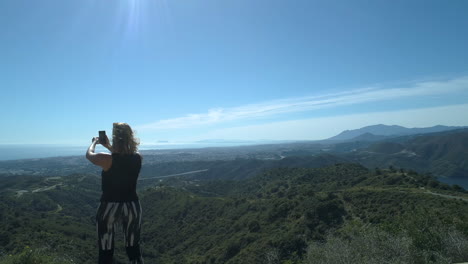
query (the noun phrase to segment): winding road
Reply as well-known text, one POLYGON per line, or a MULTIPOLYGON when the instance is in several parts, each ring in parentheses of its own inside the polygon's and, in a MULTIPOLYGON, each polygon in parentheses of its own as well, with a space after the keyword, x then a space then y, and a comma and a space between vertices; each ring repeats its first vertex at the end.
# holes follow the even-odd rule
POLYGON ((145 178, 141 178, 138 180, 144 180, 153 179, 164 178, 178 176, 182 176, 192 174, 203 172, 209 171, 207 170, 209 169, 206 169, 202 170, 198 170, 186 172, 177 174, 173 174, 169 175, 160 176, 145 178))

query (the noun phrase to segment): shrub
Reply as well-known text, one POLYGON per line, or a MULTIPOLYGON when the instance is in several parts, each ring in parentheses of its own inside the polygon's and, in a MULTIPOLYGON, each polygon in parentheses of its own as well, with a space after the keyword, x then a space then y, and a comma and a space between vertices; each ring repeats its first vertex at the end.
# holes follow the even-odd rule
POLYGON ((318 242, 312 242, 309 246, 306 258, 304 264, 344 264, 361 263, 365 264, 378 263, 392 263, 399 264, 407 263, 424 264, 428 263, 437 264, 446 264, 468 260, 468 238, 459 231, 452 229, 439 229, 431 235, 436 237, 441 241, 440 246, 435 250, 418 248, 414 243, 418 243, 407 233, 403 232, 396 234, 392 234, 375 227, 368 227, 358 226, 345 231, 340 235, 337 233, 327 235, 326 241, 318 242))
POLYGON ((0 259, 0 264, 70 264, 74 262, 60 257, 52 256, 50 254, 46 253, 44 249, 33 249, 27 246, 23 250, 23 251, 18 254, 12 255, 7 255, 0 259))
POLYGON ((365 264, 382 263, 410 263, 411 256, 410 251, 411 239, 405 235, 395 236, 380 230, 373 228, 362 227, 358 229, 353 230, 343 238, 333 234, 327 236, 326 242, 315 242, 309 245, 308 252, 305 264, 326 264, 330 263, 342 264, 361 263, 365 264))

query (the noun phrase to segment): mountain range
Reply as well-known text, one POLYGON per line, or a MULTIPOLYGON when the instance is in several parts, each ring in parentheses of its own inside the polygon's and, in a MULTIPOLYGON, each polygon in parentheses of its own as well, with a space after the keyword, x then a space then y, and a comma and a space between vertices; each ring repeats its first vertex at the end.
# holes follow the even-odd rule
MULTIPOLYGON (((461 186, 444 184, 437 178, 468 180, 468 129, 457 127, 437 127, 413 130, 394 126, 377 125, 342 134, 354 134, 348 139, 216 148, 142 151, 144 158, 138 186, 138 192, 144 212, 142 243, 146 263, 180 263, 207 264, 272 263, 305 264, 340 263, 345 259, 352 263, 454 263, 468 260, 468 193, 461 186)), ((0 161, 0 264, 25 263, 67 264, 72 263, 95 263, 97 257, 94 229, 95 214, 100 194, 100 169, 90 163, 82 156, 8 161, 0 161)), ((116 263, 121 264, 125 258, 122 239, 117 239, 116 263)))
POLYGON ((368 146, 346 153, 345 156, 368 167, 384 167, 393 166, 403 168, 412 169, 420 172, 431 173, 440 177, 462 178, 468 179, 468 129, 457 130, 411 136, 397 137, 376 142, 370 142, 368 146))
POLYGON ((328 139, 328 140, 341 141, 349 140, 354 139, 359 139, 360 136, 366 136, 362 138, 368 138, 375 137, 381 140, 384 137, 390 137, 410 135, 421 134, 433 133, 446 131, 465 128, 460 126, 445 126, 439 125, 431 127, 423 128, 407 128, 402 126, 394 125, 387 125, 379 124, 377 125, 367 126, 359 129, 351 130, 346 130, 335 136, 328 139))

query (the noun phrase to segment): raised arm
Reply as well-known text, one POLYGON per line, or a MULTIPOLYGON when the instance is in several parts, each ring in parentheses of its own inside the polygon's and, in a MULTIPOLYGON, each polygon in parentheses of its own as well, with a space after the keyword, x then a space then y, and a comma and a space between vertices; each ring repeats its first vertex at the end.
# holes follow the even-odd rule
POLYGON ((96 165, 101 167, 105 171, 109 169, 112 165, 112 155, 108 153, 95 153, 95 148, 97 143, 98 144, 99 143, 98 139, 100 138, 96 137, 94 138, 93 138, 92 142, 88 149, 86 153, 86 158, 91 162, 96 165))

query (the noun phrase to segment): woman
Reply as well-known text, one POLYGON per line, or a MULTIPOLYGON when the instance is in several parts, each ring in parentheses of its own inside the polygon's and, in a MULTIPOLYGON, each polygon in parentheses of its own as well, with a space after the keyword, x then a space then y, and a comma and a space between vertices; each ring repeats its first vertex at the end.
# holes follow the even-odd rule
POLYGON ((86 154, 86 158, 94 164, 102 167, 102 191, 101 202, 96 216, 99 248, 99 264, 113 263, 114 241, 114 227, 119 221, 122 225, 125 241, 126 251, 131 263, 143 263, 139 244, 141 224, 142 211, 136 191, 136 187, 137 181, 141 167, 142 158, 137 151, 138 142, 134 137, 131 127, 125 123, 113 123, 112 146, 106 135, 105 142, 99 142, 99 137, 95 137, 90 145, 86 154), (101 144, 109 150, 112 154, 106 153, 95 153, 96 144, 101 144))

